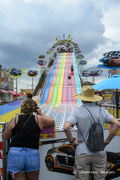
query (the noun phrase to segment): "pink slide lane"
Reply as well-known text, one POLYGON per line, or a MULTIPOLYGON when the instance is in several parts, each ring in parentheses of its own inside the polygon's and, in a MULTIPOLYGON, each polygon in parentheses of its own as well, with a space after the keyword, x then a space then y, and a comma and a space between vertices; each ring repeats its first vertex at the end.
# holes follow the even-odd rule
POLYGON ((77 99, 73 97, 74 94, 76 94, 75 79, 74 76, 71 76, 71 81, 72 87, 72 103, 77 103, 77 99))
MULTIPOLYGON (((67 99, 68 97, 67 101, 68 103, 72 103, 72 94, 71 83, 71 79, 68 79, 68 83, 67 94, 67 99)), ((68 59, 68 71, 71 75, 71 61, 72 60, 68 59)))
POLYGON ((67 101, 67 85, 63 85, 63 89, 62 100, 62 104, 65 104, 67 101))
POLYGON ((62 102, 63 104, 67 103, 67 90, 68 76, 68 59, 66 59, 65 69, 64 76, 63 89, 62 98, 62 102))

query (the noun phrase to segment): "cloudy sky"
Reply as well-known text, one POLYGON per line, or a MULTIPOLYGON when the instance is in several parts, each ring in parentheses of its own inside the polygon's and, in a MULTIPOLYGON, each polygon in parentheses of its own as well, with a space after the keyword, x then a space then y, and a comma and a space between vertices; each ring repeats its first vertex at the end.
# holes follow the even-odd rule
MULTIPOLYGON (((29 88, 31 88, 32 79, 25 74, 30 69, 36 70, 40 71, 40 67, 37 63, 39 55, 46 55, 46 51, 55 43, 56 43, 55 36, 59 36, 63 39, 63 34, 65 34, 66 39, 70 33, 74 42, 78 44, 84 56, 84 58, 88 63, 84 69, 91 67, 96 66, 100 64, 99 59, 103 57, 103 53, 114 50, 120 50, 120 1, 118 0, 54 0, 0 0, 0 63, 3 67, 8 69, 13 68, 25 68, 26 70, 22 77, 18 78, 18 88, 27 88, 27 83, 29 88)), ((96 77, 94 82, 98 82, 108 77, 107 76, 106 70, 103 69, 103 73, 100 77, 96 77)), ((34 87, 37 84, 40 73, 38 76, 34 78, 34 87)), ((47 54, 46 61, 49 57, 47 54)))

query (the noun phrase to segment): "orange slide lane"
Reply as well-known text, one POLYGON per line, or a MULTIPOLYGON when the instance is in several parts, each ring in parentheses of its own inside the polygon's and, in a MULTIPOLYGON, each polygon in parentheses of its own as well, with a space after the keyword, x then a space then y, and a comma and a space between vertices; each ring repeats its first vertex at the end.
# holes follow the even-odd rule
MULTIPOLYGON (((53 77, 53 80, 49 90, 48 98, 47 98, 46 104, 48 104, 51 103, 52 100, 52 95, 53 95, 54 86, 56 82, 56 78, 58 77, 56 75, 53 77)), ((57 69, 56 69, 57 70, 57 69)), ((57 72, 58 72, 58 71, 57 72)))
POLYGON ((51 85, 50 88, 48 96, 46 103, 47 104, 51 103, 53 93, 54 87, 55 86, 51 85))

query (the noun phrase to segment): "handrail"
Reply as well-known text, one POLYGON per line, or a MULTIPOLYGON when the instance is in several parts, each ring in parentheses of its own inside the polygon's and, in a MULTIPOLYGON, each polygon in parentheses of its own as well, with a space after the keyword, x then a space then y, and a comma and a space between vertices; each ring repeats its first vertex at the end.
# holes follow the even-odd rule
POLYGON ((115 106, 117 105, 110 104, 106 104, 104 103, 100 105, 105 106, 117 107, 115 106))
MULTIPOLYGON (((117 116, 117 109, 116 105, 111 104, 107 104, 103 103, 99 105, 104 108, 117 119, 118 119, 117 116)), ((119 108, 118 110, 120 110, 119 108)))

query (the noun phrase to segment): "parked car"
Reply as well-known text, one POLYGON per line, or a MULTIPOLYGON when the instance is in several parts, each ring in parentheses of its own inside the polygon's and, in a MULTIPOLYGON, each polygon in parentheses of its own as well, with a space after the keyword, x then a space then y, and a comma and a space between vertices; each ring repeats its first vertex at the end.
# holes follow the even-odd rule
POLYGON ((55 171, 69 174, 73 174, 74 158, 75 153, 75 149, 70 145, 61 145, 63 146, 59 146, 54 148, 49 149, 45 158, 45 160, 46 166, 49 171, 55 171))
MULTIPOLYGON (((48 150, 46 155, 45 160, 46 166, 49 171, 52 171, 62 173, 73 175, 74 175, 74 171, 73 169, 75 158, 75 149, 69 144, 65 144, 57 147, 54 147, 48 150)), ((105 179, 107 180, 115 178, 120 176, 120 153, 107 152, 107 166, 106 173, 107 175, 105 179)), ((90 177, 92 180, 92 176, 90 172, 90 177)))

